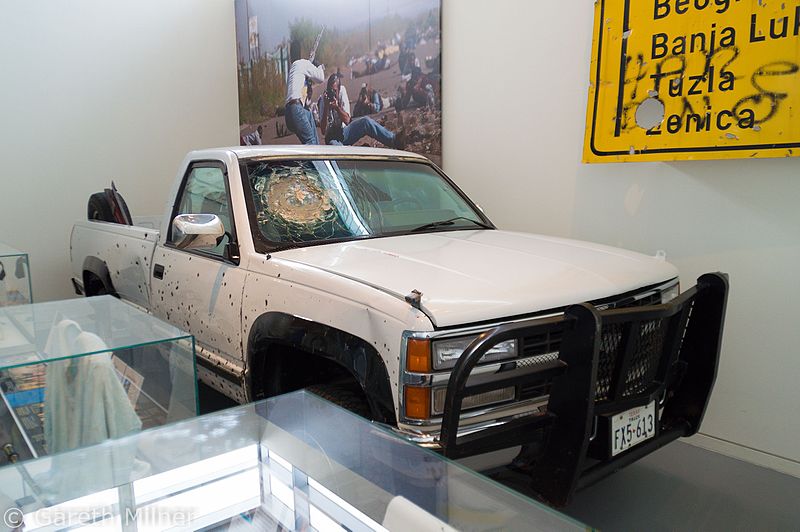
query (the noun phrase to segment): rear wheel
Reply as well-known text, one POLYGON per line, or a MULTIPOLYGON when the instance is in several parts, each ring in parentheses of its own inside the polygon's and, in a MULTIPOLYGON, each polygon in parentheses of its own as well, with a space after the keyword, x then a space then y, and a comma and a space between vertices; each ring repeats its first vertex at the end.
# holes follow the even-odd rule
POLYGON ((86 297, 100 296, 109 294, 110 292, 100 278, 93 274, 86 272, 84 276, 84 292, 86 297))
POLYGON ((354 413, 368 419, 372 418, 370 409, 365 396, 361 391, 345 384, 336 384, 329 383, 325 384, 317 384, 309 386, 305 389, 310 392, 354 413))

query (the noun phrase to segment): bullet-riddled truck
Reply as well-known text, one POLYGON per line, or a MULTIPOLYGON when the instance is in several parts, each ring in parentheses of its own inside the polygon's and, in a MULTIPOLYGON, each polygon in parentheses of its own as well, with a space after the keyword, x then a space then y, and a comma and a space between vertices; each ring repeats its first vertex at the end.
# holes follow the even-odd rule
POLYGON ((707 273, 681 292, 677 269, 663 259, 586 242, 500 230, 445 174, 423 156, 380 148, 306 147, 237 147, 190 152, 181 166, 162 218, 132 218, 116 190, 91 196, 88 221, 76 223, 71 236, 72 281, 78 294, 113 294, 195 335, 200 380, 242 403, 306 388, 410 439, 455 458, 521 446, 516 465, 529 476, 533 489, 552 505, 566 505, 574 491, 676 439, 698 432, 717 372, 728 285, 725 274, 707 273))

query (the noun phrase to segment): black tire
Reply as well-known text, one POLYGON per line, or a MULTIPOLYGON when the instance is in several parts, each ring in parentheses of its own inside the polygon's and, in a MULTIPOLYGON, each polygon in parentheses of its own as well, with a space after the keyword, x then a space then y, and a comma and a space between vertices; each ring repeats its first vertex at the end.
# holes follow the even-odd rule
POLYGON ((305 390, 314 394, 354 413, 367 419, 372 419, 371 412, 365 396, 360 390, 354 390, 353 386, 349 386, 340 384, 317 384, 305 388, 305 390))
POLYGON ((87 273, 85 280, 85 288, 84 286, 85 297, 91 297, 105 295, 109 294, 110 292, 103 282, 95 274, 87 273))
POLYGON ((111 207, 104 192, 98 192, 90 196, 87 207, 87 216, 88 220, 93 220, 109 222, 115 222, 115 221, 111 207))
MULTIPOLYGON (((111 189, 106 189, 106 192, 99 192, 90 196, 87 207, 87 219, 115 223, 120 223, 115 217, 111 203, 108 198, 108 194, 111 193, 111 189)), ((124 225, 132 225, 132 218, 128 207, 124 199, 118 192, 114 191, 113 193, 119 207, 121 216, 124 220, 124 225)))

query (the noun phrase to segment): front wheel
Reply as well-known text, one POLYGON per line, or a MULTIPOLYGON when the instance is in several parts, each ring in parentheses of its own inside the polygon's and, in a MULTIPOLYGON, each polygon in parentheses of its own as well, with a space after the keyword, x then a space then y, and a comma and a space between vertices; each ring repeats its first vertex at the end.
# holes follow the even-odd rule
POLYGON ((365 396, 360 390, 355 390, 353 386, 338 384, 329 384, 318 384, 306 387, 305 390, 331 402, 356 414, 367 419, 372 419, 371 412, 365 396))

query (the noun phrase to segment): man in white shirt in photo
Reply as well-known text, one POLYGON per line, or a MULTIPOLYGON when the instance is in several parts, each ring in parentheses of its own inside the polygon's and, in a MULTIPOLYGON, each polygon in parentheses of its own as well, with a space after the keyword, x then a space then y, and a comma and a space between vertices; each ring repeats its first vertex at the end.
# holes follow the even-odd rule
POLYGON ((287 94, 285 102, 285 120, 287 128, 292 132, 296 134, 302 144, 319 144, 316 126, 312 113, 309 109, 309 105, 311 98, 311 84, 325 81, 324 65, 316 66, 310 61, 306 59, 298 59, 291 64, 287 86, 287 94))

